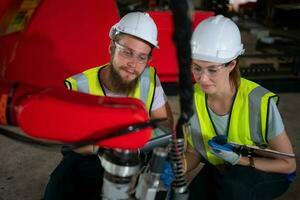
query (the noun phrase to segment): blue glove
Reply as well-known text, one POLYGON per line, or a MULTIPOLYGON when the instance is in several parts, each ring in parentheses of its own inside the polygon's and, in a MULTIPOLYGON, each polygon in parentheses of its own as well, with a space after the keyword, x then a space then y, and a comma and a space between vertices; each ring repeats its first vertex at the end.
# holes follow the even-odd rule
POLYGON ((167 161, 164 162, 163 171, 161 175, 160 179, 163 183, 165 188, 169 188, 170 187, 172 183, 175 178, 174 172, 173 172, 171 164, 167 161))
POLYGON ((227 143, 227 137, 224 135, 219 135, 212 138, 212 139, 208 141, 208 144, 211 148, 211 153, 220 158, 232 164, 233 165, 237 164, 241 157, 241 155, 233 151, 233 147, 232 145, 227 143))
POLYGON ((296 177, 296 171, 293 172, 289 174, 287 174, 287 177, 288 181, 292 183, 295 179, 296 177))

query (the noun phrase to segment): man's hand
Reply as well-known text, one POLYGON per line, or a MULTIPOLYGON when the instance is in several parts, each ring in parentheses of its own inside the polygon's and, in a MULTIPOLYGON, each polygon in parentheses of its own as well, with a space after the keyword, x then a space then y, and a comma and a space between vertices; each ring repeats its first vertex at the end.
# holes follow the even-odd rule
POLYGON ((232 145, 227 143, 227 137, 223 135, 220 135, 216 136, 208 141, 208 146, 209 145, 211 149, 211 153, 220 158, 234 165, 238 163, 241 157, 241 155, 234 152, 233 151, 233 147, 232 145))

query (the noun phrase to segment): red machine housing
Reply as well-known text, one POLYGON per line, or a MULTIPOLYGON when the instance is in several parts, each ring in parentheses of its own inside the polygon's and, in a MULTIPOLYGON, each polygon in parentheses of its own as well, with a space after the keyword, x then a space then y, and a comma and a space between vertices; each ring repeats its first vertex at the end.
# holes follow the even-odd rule
POLYGON ((99 146, 107 148, 134 149, 141 148, 149 141, 152 131, 151 127, 146 128, 133 132, 128 132, 120 136, 102 140, 101 138, 107 137, 116 132, 135 124, 146 123, 150 120, 144 105, 140 100, 132 98, 123 98, 101 97, 70 91, 58 88, 42 88, 19 84, 14 84, 6 82, 0 82, 0 123, 6 125, 14 125, 18 126, 27 134, 32 137, 54 141, 63 142, 75 142, 99 139, 102 141, 97 143, 99 146))

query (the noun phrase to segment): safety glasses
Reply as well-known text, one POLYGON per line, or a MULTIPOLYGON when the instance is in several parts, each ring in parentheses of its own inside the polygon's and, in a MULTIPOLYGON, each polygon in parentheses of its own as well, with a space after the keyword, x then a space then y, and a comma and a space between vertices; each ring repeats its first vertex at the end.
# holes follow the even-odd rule
POLYGON ((221 69, 227 67, 230 63, 231 62, 223 64, 217 65, 212 65, 205 68, 201 67, 198 65, 194 63, 191 65, 191 69, 192 73, 196 76, 200 76, 204 74, 206 74, 208 76, 212 77, 217 75, 221 69))
POLYGON ((114 43, 119 54, 121 56, 126 59, 132 60, 133 59, 137 61, 137 63, 141 64, 145 64, 151 59, 151 55, 142 53, 139 53, 134 50, 127 47, 123 45, 122 45, 115 41, 114 43))

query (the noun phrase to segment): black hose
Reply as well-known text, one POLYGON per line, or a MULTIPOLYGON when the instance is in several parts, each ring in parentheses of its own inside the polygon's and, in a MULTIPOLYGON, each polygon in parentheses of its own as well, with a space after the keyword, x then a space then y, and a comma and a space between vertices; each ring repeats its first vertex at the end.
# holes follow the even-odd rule
POLYGON ((169 155, 171 159, 172 165, 173 170, 175 175, 175 179, 172 183, 172 187, 168 194, 167 199, 172 200, 188 200, 188 195, 187 183, 183 165, 184 143, 184 131, 187 124, 190 118, 193 114, 192 106, 193 104, 193 86, 190 69, 191 59, 191 52, 190 41, 192 33, 192 23, 190 15, 191 5, 187 0, 171 0, 170 5, 172 10, 173 16, 174 31, 173 36, 173 40, 176 46, 178 63, 179 69, 179 79, 178 86, 179 90, 180 106, 181 109, 179 118, 176 125, 176 129, 173 134, 171 151, 169 155))
POLYGON ((179 91, 180 105, 181 111, 179 119, 176 126, 177 138, 183 138, 183 132, 182 128, 183 124, 187 123, 189 119, 193 114, 192 106, 193 104, 193 86, 190 69, 191 58, 191 54, 190 41, 192 33, 192 22, 189 14, 190 14, 191 5, 189 4, 188 0, 171 0, 170 6, 172 10, 173 16, 174 32, 173 36, 173 40, 176 46, 179 70, 179 80, 178 85, 179 91))

